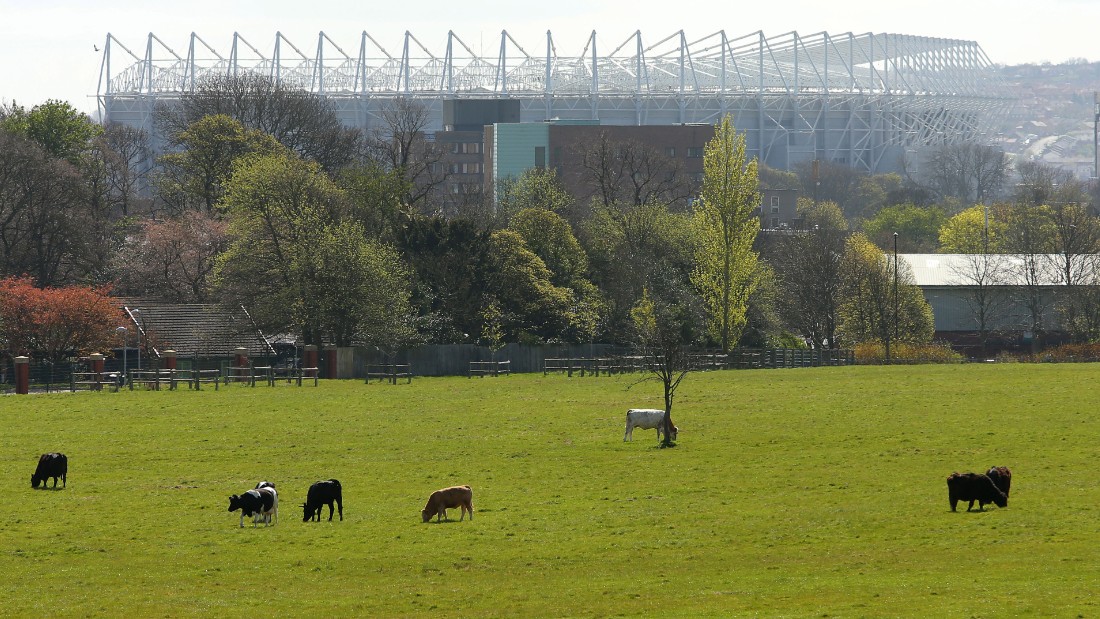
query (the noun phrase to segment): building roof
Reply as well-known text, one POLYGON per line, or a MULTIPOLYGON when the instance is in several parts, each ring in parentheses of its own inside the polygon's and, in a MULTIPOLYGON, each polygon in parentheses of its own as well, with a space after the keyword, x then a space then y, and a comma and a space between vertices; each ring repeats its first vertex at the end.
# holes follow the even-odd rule
POLYGON ((127 326, 133 334, 141 330, 148 339, 147 347, 158 355, 165 350, 175 350, 180 357, 211 357, 228 356, 238 347, 247 348, 249 356, 272 355, 269 338, 256 329, 246 311, 240 307, 235 308, 217 304, 179 304, 139 298, 118 298, 117 302, 127 315, 127 326))
MULTIPOLYGON (((979 254, 898 254, 899 262, 907 264, 911 267, 916 285, 920 287, 950 287, 974 285, 975 275, 984 271, 990 274, 990 279, 998 285, 1009 286, 1026 285, 1022 272, 1026 257, 1021 254, 990 254, 986 256, 979 254)), ((1058 286, 1063 285, 1056 266, 1065 258, 1059 254, 1039 254, 1036 261, 1039 267, 1040 286, 1058 286)))

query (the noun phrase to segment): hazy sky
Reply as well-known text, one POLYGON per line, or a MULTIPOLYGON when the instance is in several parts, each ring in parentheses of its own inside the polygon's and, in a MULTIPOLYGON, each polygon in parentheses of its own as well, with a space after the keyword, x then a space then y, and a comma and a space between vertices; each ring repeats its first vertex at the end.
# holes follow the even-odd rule
POLYGON ((646 43, 654 43, 683 28, 691 41, 724 29, 730 39, 761 30, 770 37, 797 30, 800 34, 891 33, 973 40, 979 43, 993 63, 1060 62, 1076 57, 1100 62, 1100 0, 929 0, 903 3, 886 0, 783 0, 743 3, 730 0, 613 2, 602 0, 556 0, 539 2, 502 0, 456 2, 452 0, 391 1, 365 0, 350 1, 120 0, 105 2, 69 0, 0 0, 0 102, 31 106, 51 98, 62 99, 87 112, 94 112, 102 55, 107 32, 141 57, 150 31, 180 55, 185 57, 191 31, 227 56, 234 31, 269 56, 278 30, 308 56, 315 55, 318 31, 323 31, 351 56, 357 54, 361 33, 365 30, 393 55, 400 55, 405 30, 411 31, 426 47, 442 57, 449 29, 477 51, 494 57, 504 28, 533 56, 545 53, 545 31, 552 30, 559 56, 579 55, 591 30, 596 29, 599 49, 609 52, 639 29, 646 43))

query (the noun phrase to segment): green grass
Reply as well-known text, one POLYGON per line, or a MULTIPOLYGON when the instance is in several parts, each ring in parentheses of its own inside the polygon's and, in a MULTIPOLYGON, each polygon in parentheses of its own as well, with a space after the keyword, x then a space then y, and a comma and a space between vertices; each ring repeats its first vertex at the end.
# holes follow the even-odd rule
POLYGON ((7 616, 433 616, 466 617, 746 616, 831 617, 1097 616, 1100 609, 1092 591, 1100 580, 1100 477, 1095 466, 1100 445, 1098 365, 996 365, 826 368, 692 374, 681 386, 673 417, 680 428, 678 447, 660 450, 653 431, 635 431, 634 443, 622 443, 626 408, 660 406, 660 385, 623 378, 510 377, 421 379, 401 386, 323 381, 320 387, 228 387, 218 390, 0 396, 0 614, 7 616), (949 512, 945 479, 951 471, 983 470, 1005 464, 1015 473, 1010 506, 981 513, 949 512), (276 482, 281 498, 280 523, 270 528, 238 528, 238 513, 227 513, 228 498, 264 479, 276 482), (422 525, 419 513, 430 491, 456 483, 474 487, 474 521, 422 525), (299 506, 311 481, 340 478, 345 494, 345 521, 303 523, 299 506), (32 491, 28 482, 38 455, 49 450, 69 454, 69 486, 64 491, 32 491))

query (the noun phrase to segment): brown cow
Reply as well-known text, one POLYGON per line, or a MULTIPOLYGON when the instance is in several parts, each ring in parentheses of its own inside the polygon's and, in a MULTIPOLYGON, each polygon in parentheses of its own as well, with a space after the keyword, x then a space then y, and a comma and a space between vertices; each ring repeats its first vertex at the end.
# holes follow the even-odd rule
POLYGON ((435 491, 431 494, 425 507, 422 511, 423 522, 427 522, 435 515, 438 523, 441 518, 446 518, 446 509, 461 507, 460 522, 468 511, 472 520, 473 516, 472 499, 472 490, 468 485, 445 488, 435 491))

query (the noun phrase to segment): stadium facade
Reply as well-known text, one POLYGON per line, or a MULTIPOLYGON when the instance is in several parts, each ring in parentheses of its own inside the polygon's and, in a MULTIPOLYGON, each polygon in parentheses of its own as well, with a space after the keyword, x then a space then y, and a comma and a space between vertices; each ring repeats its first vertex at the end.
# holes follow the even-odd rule
POLYGON ((365 31, 352 55, 322 32, 318 35, 315 52, 309 55, 278 32, 271 53, 265 53, 236 33, 227 49, 219 49, 192 32, 180 53, 151 33, 139 54, 108 33, 104 48, 97 97, 103 119, 145 128, 157 139, 152 114, 156 104, 180 98, 209 76, 256 74, 328 98, 344 122, 369 130, 383 126, 383 111, 396 99, 415 99, 430 110, 429 132, 444 131, 444 101, 509 99, 520 101, 520 123, 554 119, 598 121, 602 125, 648 125, 715 124, 726 113, 746 136, 749 154, 780 170, 817 158, 876 173, 897 170, 903 155, 938 145, 991 139, 1014 102, 980 45, 972 41, 893 34, 785 34, 768 38, 761 32, 729 39, 724 30, 693 41, 682 31, 648 44, 639 31, 606 52, 594 31, 577 55, 560 55, 551 33, 527 49, 504 30, 496 56, 479 55, 452 31, 438 48, 430 48, 406 31, 399 54, 391 54, 365 31))

